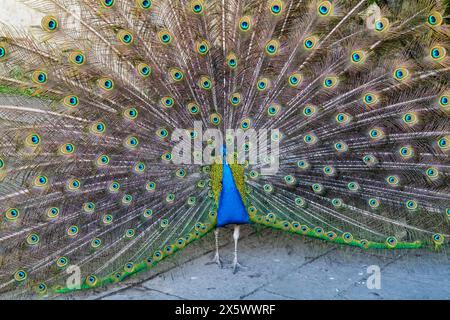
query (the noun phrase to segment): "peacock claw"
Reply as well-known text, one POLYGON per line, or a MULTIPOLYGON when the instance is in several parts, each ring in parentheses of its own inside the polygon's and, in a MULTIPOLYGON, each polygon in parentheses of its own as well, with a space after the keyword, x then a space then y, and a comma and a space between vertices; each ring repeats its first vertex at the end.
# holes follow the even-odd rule
POLYGON ((233 274, 236 274, 239 269, 245 269, 249 268, 241 264, 235 259, 233 263, 233 274))
POLYGON ((219 268, 222 268, 222 260, 221 260, 219 255, 217 254, 215 254, 214 258, 209 262, 206 263, 206 265, 217 264, 219 268))

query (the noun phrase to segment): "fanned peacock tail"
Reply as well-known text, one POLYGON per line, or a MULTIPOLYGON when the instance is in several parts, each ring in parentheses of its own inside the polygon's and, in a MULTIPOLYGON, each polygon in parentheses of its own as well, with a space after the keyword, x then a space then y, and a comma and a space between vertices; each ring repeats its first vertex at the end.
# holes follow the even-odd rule
MULTIPOLYGON (((279 169, 274 175, 261 175, 261 169, 275 160, 271 156, 261 163, 230 164, 234 180, 252 222, 334 242, 368 248, 443 248, 450 238, 449 149, 450 130, 449 113, 449 29, 445 24, 448 12, 443 0, 384 1, 174 0, 21 0, 44 14, 41 25, 28 32, 2 23, 0 33, 0 292, 27 293, 65 292, 72 289, 66 286, 67 269, 74 264, 82 270, 82 289, 119 281, 138 271, 149 268, 215 228, 223 174, 223 165, 179 164, 174 161, 172 133, 181 127, 194 143, 209 144, 195 128, 196 120, 205 128, 274 130, 269 140, 279 143, 279 169)), ((253 148, 249 142, 238 153, 253 148)))

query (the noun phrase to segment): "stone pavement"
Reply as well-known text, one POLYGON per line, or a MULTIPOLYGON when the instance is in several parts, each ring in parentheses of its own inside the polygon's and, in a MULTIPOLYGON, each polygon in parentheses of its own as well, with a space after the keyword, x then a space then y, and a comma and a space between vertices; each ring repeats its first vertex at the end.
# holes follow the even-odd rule
POLYGON ((239 255, 241 262, 247 267, 236 274, 232 273, 233 246, 231 228, 221 231, 220 240, 222 246, 220 250, 224 264, 223 269, 219 269, 217 265, 207 264, 214 255, 214 237, 212 233, 158 265, 155 269, 133 278, 115 287, 61 297, 63 299, 146 299, 150 300, 159 299, 307 299, 450 299, 450 258, 443 254, 423 250, 413 251, 390 250, 386 251, 363 251, 357 248, 350 248, 328 244, 321 241, 270 229, 264 229, 256 231, 254 227, 246 226, 242 229, 244 234, 239 244, 239 255), (366 280, 371 274, 367 273, 367 266, 376 265, 381 268, 381 289, 367 289, 366 280))

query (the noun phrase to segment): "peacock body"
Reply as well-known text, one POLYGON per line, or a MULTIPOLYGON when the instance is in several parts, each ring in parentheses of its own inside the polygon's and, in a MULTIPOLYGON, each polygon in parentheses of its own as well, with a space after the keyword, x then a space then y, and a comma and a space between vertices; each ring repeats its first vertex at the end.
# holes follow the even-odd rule
POLYGON ((218 227, 230 224, 258 224, 328 241, 367 249, 417 248, 426 247, 446 251, 450 235, 449 152, 450 127, 449 116, 449 28, 445 24, 448 12, 444 1, 288 0, 21 0, 45 15, 40 26, 28 32, 2 23, 0 35, 0 292, 18 296, 31 292, 44 295, 118 282, 137 272, 147 269, 218 227), (74 287, 67 282, 68 269, 75 266, 80 270, 81 283, 74 287), (174 150, 191 150, 184 162, 174 150), (232 132, 243 134, 235 147, 232 132), (208 154, 213 161, 205 163, 204 156, 208 154))

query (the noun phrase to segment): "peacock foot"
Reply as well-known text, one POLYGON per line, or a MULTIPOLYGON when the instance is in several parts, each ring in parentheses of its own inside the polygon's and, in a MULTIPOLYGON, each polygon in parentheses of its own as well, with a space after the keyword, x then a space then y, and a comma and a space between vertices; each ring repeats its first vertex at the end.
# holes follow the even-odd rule
POLYGON ((248 267, 243 265, 239 263, 237 259, 235 258, 233 262, 233 274, 236 274, 238 270, 243 269, 247 269, 248 267))
POLYGON ((222 268, 222 260, 221 260, 219 255, 217 252, 214 257, 211 261, 206 263, 206 265, 216 264, 220 267, 218 268, 222 268))

